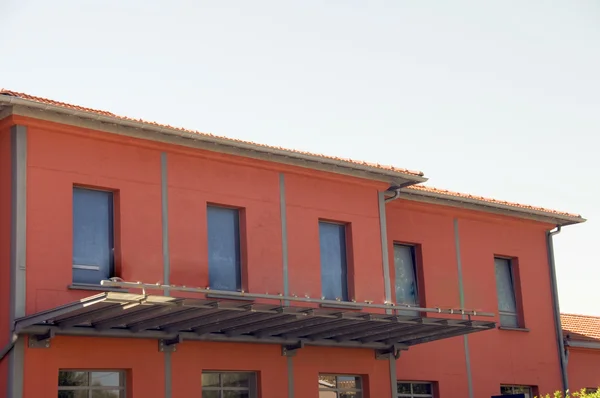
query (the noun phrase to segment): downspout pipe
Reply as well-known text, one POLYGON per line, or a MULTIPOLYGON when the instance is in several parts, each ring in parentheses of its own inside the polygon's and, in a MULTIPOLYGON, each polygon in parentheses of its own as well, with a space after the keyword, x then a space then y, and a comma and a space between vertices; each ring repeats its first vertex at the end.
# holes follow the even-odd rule
POLYGON ((408 182, 403 184, 390 186, 386 191, 389 192, 394 192, 394 194, 392 197, 388 198, 385 199, 385 203, 387 203, 397 199, 400 197, 400 190, 405 187, 407 186, 414 185, 414 182, 408 182))
POLYGON ((551 291, 553 304, 555 328, 558 352, 560 361, 561 374, 562 378, 563 396, 566 396, 566 392, 569 390, 567 364, 566 359, 564 342, 562 332, 562 331, 557 283, 553 241, 553 237, 561 232, 561 226, 557 225, 555 231, 546 231, 548 255, 548 260, 551 279, 551 291))

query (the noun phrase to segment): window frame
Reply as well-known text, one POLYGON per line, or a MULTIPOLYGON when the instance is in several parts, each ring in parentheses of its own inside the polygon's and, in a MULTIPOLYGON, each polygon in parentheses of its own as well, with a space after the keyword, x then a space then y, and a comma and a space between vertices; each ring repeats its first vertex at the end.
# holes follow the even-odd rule
POLYGON ((321 388, 320 383, 317 390, 320 392, 333 392, 336 394, 336 398, 339 398, 340 393, 352 392, 357 393, 359 398, 365 398, 364 389, 364 377, 360 375, 354 374, 342 374, 334 373, 336 374, 328 373, 318 373, 318 382, 321 382, 320 377, 324 376, 327 377, 334 377, 336 382, 335 388, 321 388), (338 377, 353 377, 359 379, 361 388, 338 388, 338 377))
POLYGON ((247 277, 246 266, 246 247, 244 238, 245 236, 245 209, 241 207, 211 202, 207 202, 205 207, 206 215, 207 250, 208 280, 208 286, 215 290, 226 291, 241 291, 245 290, 247 277), (239 258, 237 263, 238 268, 236 278, 236 289, 232 290, 216 289, 211 286, 210 269, 210 252, 208 240, 210 239, 209 210, 211 208, 226 210, 235 212, 237 216, 237 250, 239 258))
POLYGON ((83 191, 92 191, 105 193, 110 195, 108 214, 109 214, 108 225, 108 231, 110 232, 109 241, 109 272, 104 279, 107 279, 118 276, 117 252, 118 230, 118 196, 118 191, 109 188, 105 188, 76 184, 72 185, 71 194, 72 199, 71 204, 71 231, 72 235, 71 242, 71 261, 72 265, 71 272, 71 283, 75 286, 99 286, 99 283, 93 283, 75 280, 75 269, 84 270, 94 270, 90 267, 97 268, 94 266, 76 264, 74 249, 75 251, 74 232, 75 223, 74 204, 74 198, 76 190, 83 191))
POLYGON ((501 328, 516 329, 520 329, 524 327, 522 308, 520 301, 517 267, 518 260, 514 257, 498 255, 494 255, 494 274, 496 281, 496 295, 498 306, 499 323, 501 328), (498 281, 496 277, 496 260, 506 261, 509 274, 512 298, 514 300, 515 308, 515 312, 506 311, 500 310, 500 297, 498 287, 498 281), (502 324, 502 316, 507 317, 511 317, 516 320, 515 325, 502 324))
POLYGON ((323 290, 323 284, 322 280, 323 270, 323 261, 321 253, 321 225, 324 224, 334 225, 342 228, 344 232, 344 269, 341 271, 345 272, 345 279, 341 279, 342 285, 342 297, 335 298, 327 300, 335 300, 345 302, 349 302, 354 290, 351 281, 352 281, 351 274, 352 260, 350 254, 350 246, 352 233, 351 228, 351 224, 348 222, 344 222, 327 219, 319 218, 318 221, 319 253, 319 268, 321 283, 321 297, 325 297, 323 290))
POLYGON ((422 274, 421 245, 416 243, 403 242, 399 241, 393 241, 391 254, 392 260, 391 262, 392 272, 391 278, 393 278, 393 288, 394 302, 398 304, 405 304, 400 302, 396 294, 397 284, 397 270, 395 258, 395 250, 397 246, 406 247, 410 249, 415 280, 416 298, 416 304, 408 304, 419 307, 423 307, 425 299, 424 296, 424 279, 422 274))
POLYGON ((219 398, 222 398, 223 392, 228 391, 248 391, 249 398, 258 398, 259 394, 258 381, 258 373, 253 371, 243 371, 231 370, 227 371, 213 370, 202 370, 201 377, 205 374, 215 374, 219 375, 219 387, 206 387, 202 385, 202 379, 201 382, 201 389, 203 394, 205 390, 206 391, 215 391, 219 392, 219 398), (221 376, 221 375, 225 374, 245 374, 249 375, 249 387, 224 387, 221 376))
POLYGON ((88 385, 90 382, 92 373, 99 372, 105 373, 106 372, 113 372, 119 374, 119 386, 97 386, 95 387, 90 385, 82 386, 58 386, 57 392, 66 391, 87 391, 88 398, 92 398, 92 391, 112 391, 119 390, 119 398, 126 398, 128 394, 127 379, 127 371, 122 369, 90 369, 68 368, 62 368, 58 370, 58 378, 61 372, 75 372, 86 373, 88 378, 88 385))
POLYGON ((402 393, 396 392, 396 396, 399 398, 436 398, 436 383, 431 381, 427 381, 405 380, 397 380, 396 385, 397 389, 399 384, 411 384, 411 393, 409 394, 402 393), (428 384, 431 388, 431 394, 415 394, 413 391, 413 384, 428 384))

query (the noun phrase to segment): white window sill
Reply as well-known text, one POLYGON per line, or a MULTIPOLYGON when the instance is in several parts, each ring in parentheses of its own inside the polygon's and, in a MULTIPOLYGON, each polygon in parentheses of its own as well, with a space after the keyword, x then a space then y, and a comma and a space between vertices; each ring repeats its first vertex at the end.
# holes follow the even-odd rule
POLYGON ((498 329, 501 330, 509 331, 524 332, 529 332, 530 330, 528 328, 514 327, 498 326, 498 329))

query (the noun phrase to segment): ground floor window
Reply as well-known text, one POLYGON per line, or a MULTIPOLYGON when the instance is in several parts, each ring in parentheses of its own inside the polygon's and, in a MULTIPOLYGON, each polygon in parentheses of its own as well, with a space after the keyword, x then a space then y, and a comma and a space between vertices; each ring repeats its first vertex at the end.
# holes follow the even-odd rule
POLYGON ((100 370, 96 371, 82 370, 60 370, 58 377, 58 398, 125 398, 125 377, 123 371, 118 371, 100 370))
POLYGON ((534 398, 533 392, 533 388, 529 386, 525 386, 503 385, 501 387, 501 395, 505 395, 524 394, 525 398, 534 398))
POLYGON ((223 372, 207 371, 202 373, 202 398, 257 398, 256 375, 251 372, 223 372))
POLYGON ((319 389, 319 398, 363 398, 362 387, 362 382, 361 377, 348 375, 319 375, 318 383, 319 389))
POLYGON ((397 397, 418 398, 433 398, 433 387, 432 383, 428 382, 418 382, 398 381, 397 386, 397 397))

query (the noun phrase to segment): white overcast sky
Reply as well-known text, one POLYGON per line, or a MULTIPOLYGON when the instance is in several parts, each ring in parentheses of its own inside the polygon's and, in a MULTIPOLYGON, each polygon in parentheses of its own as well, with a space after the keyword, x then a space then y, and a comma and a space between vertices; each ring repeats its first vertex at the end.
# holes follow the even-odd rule
POLYGON ((600 265, 594 251, 600 243, 599 190, 595 182, 600 168, 600 4, 597 0, 529 1, 288 0, 167 1, 143 0, 90 0, 84 1, 0 0, 0 87, 245 140, 394 165, 424 171, 432 186, 581 213, 589 220, 586 224, 565 228, 555 241, 562 311, 600 315, 600 265))

